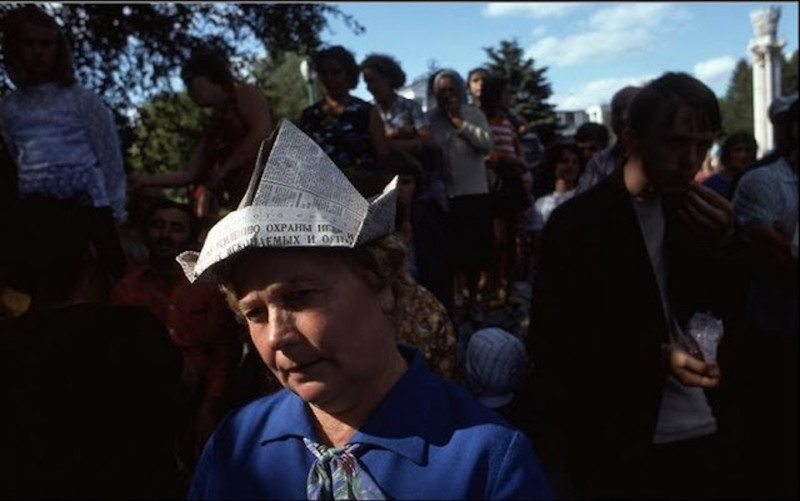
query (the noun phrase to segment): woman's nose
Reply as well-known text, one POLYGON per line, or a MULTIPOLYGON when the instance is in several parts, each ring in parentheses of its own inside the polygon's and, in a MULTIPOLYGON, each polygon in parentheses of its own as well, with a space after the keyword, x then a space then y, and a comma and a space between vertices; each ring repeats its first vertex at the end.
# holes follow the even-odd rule
POLYGON ((272 350, 277 350, 289 343, 293 340, 296 332, 292 312, 282 308, 271 308, 269 312, 269 317, 267 329, 267 340, 272 350))

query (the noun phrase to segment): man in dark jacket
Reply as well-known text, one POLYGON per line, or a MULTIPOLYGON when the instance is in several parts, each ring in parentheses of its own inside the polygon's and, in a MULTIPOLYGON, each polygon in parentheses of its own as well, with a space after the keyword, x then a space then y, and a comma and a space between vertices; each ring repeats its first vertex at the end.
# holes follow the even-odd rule
MULTIPOLYGON (((594 188, 557 208, 543 233, 539 272, 534 284, 528 349, 534 361, 533 396, 544 418, 543 459, 557 476, 566 474, 574 491, 565 494, 590 497, 646 497, 719 496, 724 474, 722 426, 707 392, 720 386, 720 364, 698 352, 686 324, 697 313, 708 313, 722 320, 729 337, 734 324, 731 315, 733 287, 729 285, 731 246, 735 245, 731 203, 692 181, 722 124, 715 95, 704 84, 686 74, 667 73, 647 85, 631 102, 627 127, 622 138, 629 154, 625 164, 594 188)), ((558 495, 560 476, 554 483, 558 495)))

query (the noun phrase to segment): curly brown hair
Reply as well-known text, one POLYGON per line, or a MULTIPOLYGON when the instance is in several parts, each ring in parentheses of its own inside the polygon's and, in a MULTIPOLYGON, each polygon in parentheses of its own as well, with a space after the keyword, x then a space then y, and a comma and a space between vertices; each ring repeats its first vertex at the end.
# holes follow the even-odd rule
POLYGON ((390 85, 393 90, 397 90, 405 84, 406 80, 406 75, 396 60, 392 57, 388 55, 378 54, 369 54, 359 66, 362 71, 366 68, 371 68, 388 80, 390 85))

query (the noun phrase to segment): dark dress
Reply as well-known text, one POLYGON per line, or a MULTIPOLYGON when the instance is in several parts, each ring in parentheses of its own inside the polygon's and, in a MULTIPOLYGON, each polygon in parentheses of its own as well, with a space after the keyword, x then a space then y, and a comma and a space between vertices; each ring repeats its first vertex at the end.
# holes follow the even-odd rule
POLYGON ((372 105, 364 100, 351 96, 345 106, 343 113, 337 117, 323 113, 323 101, 316 103, 303 111, 299 127, 316 142, 331 159, 345 174, 357 190, 367 198, 380 192, 385 184, 378 165, 369 129, 370 117, 372 105))

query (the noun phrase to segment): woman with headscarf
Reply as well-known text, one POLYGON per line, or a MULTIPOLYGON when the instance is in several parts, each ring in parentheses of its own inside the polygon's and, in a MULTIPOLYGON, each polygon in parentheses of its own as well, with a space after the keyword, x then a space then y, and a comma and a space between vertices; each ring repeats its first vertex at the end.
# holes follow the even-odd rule
POLYGON ((485 157, 493 148, 493 138, 486 117, 480 109, 466 104, 466 94, 464 82, 456 71, 444 69, 431 77, 429 94, 435 95, 437 106, 428 112, 434 142, 442 151, 444 163, 445 183, 450 209, 450 235, 454 254, 453 259, 456 272, 462 274, 467 286, 468 294, 467 307, 473 320, 479 321, 481 316, 477 308, 477 296, 481 271, 487 271, 491 265, 492 249, 492 213, 490 205, 485 157))

